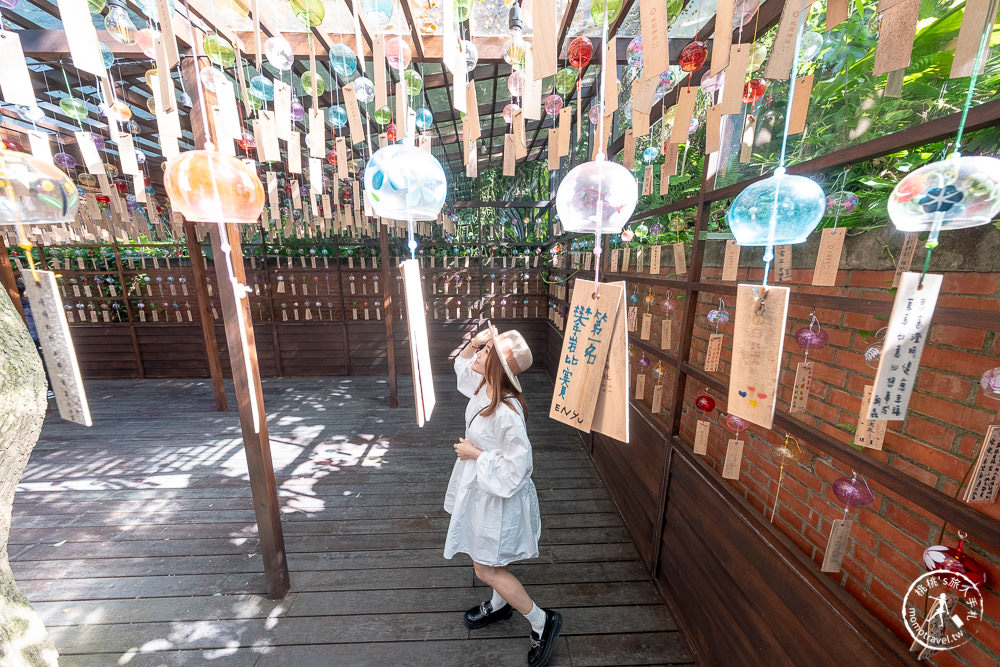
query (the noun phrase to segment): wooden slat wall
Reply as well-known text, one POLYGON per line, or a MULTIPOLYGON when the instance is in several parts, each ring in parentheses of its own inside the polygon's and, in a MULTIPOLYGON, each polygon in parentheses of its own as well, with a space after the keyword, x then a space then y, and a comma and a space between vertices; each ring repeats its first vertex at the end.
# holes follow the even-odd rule
POLYGON ((113 325, 92 324, 72 326, 70 330, 83 378, 135 378, 139 376, 138 365, 128 327, 113 325))
MULTIPOLYGON (((595 433, 590 439, 592 459, 644 561, 651 567, 665 461, 669 461, 665 500, 666 512, 658 562, 653 575, 669 603, 700 664, 837 664, 851 660, 858 664, 913 664, 903 645, 846 591, 829 583, 816 564, 769 524, 711 470, 706 464, 673 443, 633 404, 630 410, 631 442, 627 445, 595 433), (822 628, 824 641, 816 642, 816 628, 822 628)), ((562 338, 554 326, 547 326, 547 373, 555 375, 562 338)))
POLYGON ((595 464, 616 503, 644 561, 649 567, 652 563, 655 526, 658 516, 658 500, 662 478, 662 470, 666 444, 663 437, 633 406, 630 410, 630 443, 626 444, 596 433, 592 441, 592 456, 595 464))
POLYGON ((145 376, 158 378, 171 377, 179 378, 208 377, 208 370, 205 344, 200 325, 196 323, 190 324, 162 325, 136 325, 136 332, 145 376))
POLYGON ((705 664, 866 664, 899 665, 916 663, 904 646, 861 607, 860 603, 839 587, 829 586, 813 561, 763 520, 757 512, 728 488, 711 468, 680 447, 672 451, 664 530, 659 564, 654 578, 666 590, 698 659, 705 664), (817 641, 817 629, 822 630, 822 641, 817 641))

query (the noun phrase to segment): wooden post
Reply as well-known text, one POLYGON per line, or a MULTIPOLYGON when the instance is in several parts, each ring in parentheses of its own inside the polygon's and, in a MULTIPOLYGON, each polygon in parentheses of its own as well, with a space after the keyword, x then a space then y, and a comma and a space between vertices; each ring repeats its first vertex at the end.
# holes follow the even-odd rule
POLYGON ((19 291, 17 289, 16 277, 15 277, 10 263, 8 251, 6 244, 0 242, 0 280, 12 301, 17 311, 26 322, 26 317, 22 305, 19 291))
POLYGON ((390 408, 398 408, 397 373, 396 369, 395 356, 393 322, 393 300, 390 280, 391 276, 388 238, 386 226, 383 222, 378 222, 381 257, 381 268, 387 344, 387 353, 389 376, 390 408))
MULTIPOLYGON (((268 597, 281 600, 288 592, 290 584, 268 433, 249 301, 246 294, 237 294, 229 272, 229 265, 238 284, 246 284, 239 229, 235 225, 211 223, 210 233, 220 301, 222 307, 235 391, 248 468, 268 597), (230 263, 222 250, 224 234, 229 246, 230 263)), ((192 96, 195 110, 208 101, 201 99, 195 82, 197 74, 193 59, 185 59, 181 66, 182 75, 192 96)), ((191 113, 190 117, 195 144, 203 146, 212 140, 213 128, 202 123, 200 113, 191 113)))
POLYGON ((216 336, 214 318, 211 311, 207 286, 204 257, 197 235, 194 223, 185 220, 184 226, 187 245, 193 271, 193 285, 196 296, 209 370, 212 381, 215 400, 218 411, 227 411, 227 404, 223 375, 216 336))
POLYGON ((233 273, 240 286, 246 283, 238 228, 232 225, 212 224, 210 231, 219 294, 224 316, 225 327, 253 500, 269 599, 280 599, 285 596, 290 586, 278 501, 269 441, 250 307, 245 294, 238 295, 231 280, 222 246, 223 234, 228 236, 233 273), (254 407, 256 406, 257 418, 255 424, 254 407))

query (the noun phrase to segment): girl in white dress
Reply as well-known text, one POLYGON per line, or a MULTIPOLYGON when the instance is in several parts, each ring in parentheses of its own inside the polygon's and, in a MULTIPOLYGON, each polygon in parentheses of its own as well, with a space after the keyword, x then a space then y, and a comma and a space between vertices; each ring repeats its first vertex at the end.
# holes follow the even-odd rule
POLYGON ((538 667, 547 663, 563 619, 557 611, 541 609, 531 600, 520 581, 506 569, 509 563, 538 556, 538 543, 541 527, 536 489, 532 481, 532 452, 525 425, 525 402, 516 376, 532 364, 532 355, 523 337, 517 330, 500 334, 491 326, 476 336, 455 360, 459 391, 470 398, 465 414, 466 436, 453 446, 458 457, 451 476, 444 506, 451 515, 444 555, 449 560, 455 553, 466 553, 473 559, 476 577, 493 588, 493 598, 465 612, 465 623, 470 628, 479 628, 510 617, 513 607, 523 614, 532 626, 528 665, 538 667))

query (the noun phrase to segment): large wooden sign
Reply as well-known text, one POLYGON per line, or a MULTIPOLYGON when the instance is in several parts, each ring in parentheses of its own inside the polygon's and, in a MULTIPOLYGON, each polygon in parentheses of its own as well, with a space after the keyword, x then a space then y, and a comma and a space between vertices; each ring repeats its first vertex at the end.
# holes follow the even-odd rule
POLYGON ((550 410, 550 417, 584 431, 591 431, 599 391, 602 385, 606 366, 625 291, 621 283, 601 284, 597 299, 593 297, 598 284, 577 278, 569 311, 550 410))
POLYGON ((903 420, 914 388, 922 350, 928 336, 931 321, 943 278, 941 274, 927 274, 922 277, 918 272, 907 272, 902 275, 888 325, 886 336, 874 382, 871 404, 868 409, 867 418, 875 420, 903 420))
MULTIPOLYGON (((629 391, 628 382, 629 378, 627 338, 624 297, 626 290, 625 281, 609 283, 621 287, 621 296, 611 334, 611 345, 595 408, 592 430, 603 434, 625 443, 629 443, 629 391)), ((645 374, 638 377, 645 380, 645 374)))
POLYGON ((733 348, 730 383, 727 402, 730 413, 768 429, 772 426, 787 312, 789 288, 785 287, 740 284, 737 289, 737 301, 734 318, 733 348))
POLYGON ((25 275, 25 293, 32 307, 32 312, 60 415, 64 419, 87 426, 93 425, 81 375, 54 272, 36 271, 33 280, 31 275, 25 275))
POLYGON ((418 426, 422 427, 432 414, 436 401, 430 362, 430 356, 421 279, 418 260, 409 259, 399 263, 399 268, 403 281, 408 324, 416 417, 418 426))

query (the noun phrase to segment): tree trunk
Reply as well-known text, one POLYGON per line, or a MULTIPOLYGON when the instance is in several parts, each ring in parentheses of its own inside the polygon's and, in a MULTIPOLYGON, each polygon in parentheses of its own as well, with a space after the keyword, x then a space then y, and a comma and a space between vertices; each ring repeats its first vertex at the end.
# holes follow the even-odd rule
POLYGON ((58 664, 58 654, 40 618, 23 595, 18 591, 8 559, 8 544, 13 499, 16 487, 39 435, 46 408, 46 381, 41 361, 28 331, 10 299, 0 295, 0 665, 50 666, 58 664))

